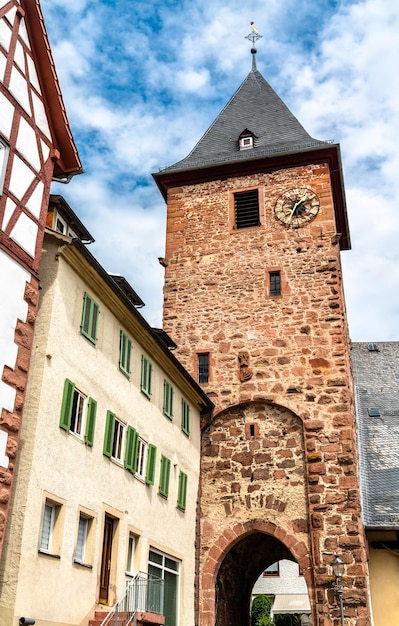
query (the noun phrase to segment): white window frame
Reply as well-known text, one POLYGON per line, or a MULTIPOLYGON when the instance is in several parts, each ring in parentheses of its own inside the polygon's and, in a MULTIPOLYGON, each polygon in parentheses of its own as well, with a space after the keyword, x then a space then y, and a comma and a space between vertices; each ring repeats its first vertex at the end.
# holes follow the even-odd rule
POLYGON ((249 149, 253 147, 253 137, 251 136, 245 136, 247 137, 243 137, 239 140, 239 144, 240 150, 242 150, 249 149))
POLYGON ((115 421, 113 441, 111 458, 118 463, 122 464, 123 460, 125 443, 126 431, 126 424, 117 417, 115 417, 115 421))
POLYGON ((84 439, 84 430, 87 418, 87 398, 80 390, 75 387, 74 390, 73 404, 71 417, 71 421, 70 432, 76 436, 80 439, 84 439), (75 426, 78 422, 78 427, 75 426))
POLYGON ((148 557, 148 571, 150 572, 151 567, 158 569, 159 571, 156 575, 165 581, 165 571, 176 576, 176 618, 176 624, 180 624, 180 600, 181 588, 180 590, 181 582, 181 561, 150 546, 148 557), (151 561, 151 553, 158 554, 161 558, 161 563, 157 563, 156 561, 151 561), (168 560, 177 564, 176 570, 167 566, 167 562, 168 560))
POLYGON ((75 552, 74 561, 81 564, 85 563, 86 552, 88 535, 89 527, 89 518, 80 513, 79 517, 77 538, 75 552))
POLYGON ((50 554, 53 539, 53 535, 55 520, 56 505, 48 500, 46 499, 43 511, 43 514, 41 528, 39 543, 39 551, 50 554))
POLYGON ((135 553, 137 545, 137 538, 135 534, 129 531, 128 540, 127 560, 126 569, 126 574, 130 576, 134 576, 134 565, 135 553))
POLYGON ((138 442, 137 455, 136 466, 136 470, 135 475, 142 480, 145 480, 147 461, 148 444, 139 435, 138 442))

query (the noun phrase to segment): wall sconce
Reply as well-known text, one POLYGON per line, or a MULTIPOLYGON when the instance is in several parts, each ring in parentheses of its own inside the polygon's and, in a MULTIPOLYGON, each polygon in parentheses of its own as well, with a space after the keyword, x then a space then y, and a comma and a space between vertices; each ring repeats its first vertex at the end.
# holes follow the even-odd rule
POLYGON ((333 585, 337 592, 339 603, 340 608, 341 626, 344 626, 344 621, 343 598, 343 578, 345 567, 344 562, 335 553, 335 557, 331 564, 335 581, 333 585))

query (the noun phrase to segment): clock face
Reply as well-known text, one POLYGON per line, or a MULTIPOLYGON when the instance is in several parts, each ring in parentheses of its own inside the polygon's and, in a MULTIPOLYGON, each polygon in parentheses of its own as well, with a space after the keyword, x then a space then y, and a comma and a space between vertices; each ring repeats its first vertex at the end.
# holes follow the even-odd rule
POLYGON ((315 192, 308 188, 294 188, 283 192, 276 202, 274 210, 275 215, 278 220, 288 227, 298 228, 312 221, 318 214, 320 206, 319 198, 315 192))

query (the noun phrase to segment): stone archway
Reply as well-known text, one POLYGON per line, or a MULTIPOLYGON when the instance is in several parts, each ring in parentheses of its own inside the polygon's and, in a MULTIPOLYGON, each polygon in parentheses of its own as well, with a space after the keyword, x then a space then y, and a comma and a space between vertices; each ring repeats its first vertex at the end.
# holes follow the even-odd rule
POLYGON ((309 590, 313 588, 307 547, 304 543, 289 535, 274 524, 258 520, 241 524, 224 531, 210 551, 208 559, 204 566, 201 579, 202 597, 200 612, 200 626, 249 626, 250 604, 251 593, 254 583, 265 567, 281 559, 287 559, 297 561, 303 571, 309 590))

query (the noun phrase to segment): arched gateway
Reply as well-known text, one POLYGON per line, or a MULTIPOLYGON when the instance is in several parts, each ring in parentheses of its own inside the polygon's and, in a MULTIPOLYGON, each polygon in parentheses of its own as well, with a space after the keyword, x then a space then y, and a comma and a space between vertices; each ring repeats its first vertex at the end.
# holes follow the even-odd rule
POLYGON ((198 523, 197 626, 248 626, 250 589, 263 568, 280 557, 296 559, 302 567, 308 585, 314 626, 339 625, 340 618, 330 565, 337 551, 345 564, 344 595, 345 626, 369 626, 367 563, 361 516, 350 350, 342 281, 340 252, 350 247, 339 145, 311 138, 256 69, 254 48, 252 71, 188 157, 154 176, 167 202, 167 225, 163 325, 178 345, 177 356, 201 384, 217 407, 212 421, 203 425, 201 476, 198 523))
POLYGON ((281 559, 294 559, 300 564, 309 588, 313 588, 309 554, 310 546, 303 425, 301 420, 288 409, 258 401, 243 404, 225 410, 204 430, 201 492, 200 569, 201 625, 210 626, 216 623, 225 626, 241 625, 248 626, 251 591, 256 580, 266 567, 281 559))

